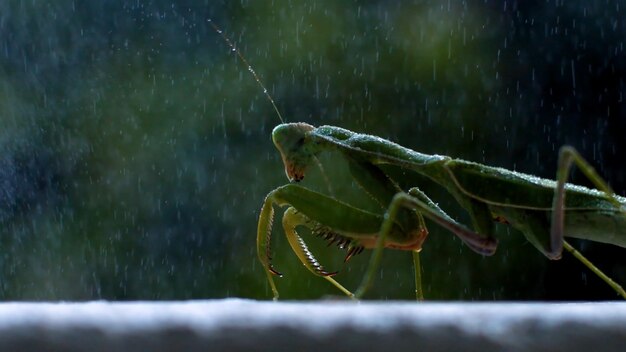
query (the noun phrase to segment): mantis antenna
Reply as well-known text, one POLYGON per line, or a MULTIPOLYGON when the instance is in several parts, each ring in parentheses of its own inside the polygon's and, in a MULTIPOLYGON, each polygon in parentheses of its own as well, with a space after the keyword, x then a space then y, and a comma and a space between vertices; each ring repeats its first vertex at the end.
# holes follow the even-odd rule
POLYGON ((225 41, 229 46, 238 56, 247 67, 249 72, 251 73, 256 81, 260 86, 263 90, 263 94, 264 93, 271 103, 281 122, 281 123, 285 123, 273 99, 264 85, 252 67, 241 53, 231 41, 223 32, 211 19, 206 20, 213 28, 225 41))
MULTIPOLYGON (((260 86, 263 90, 263 92, 269 100, 281 122, 281 123, 285 123, 273 99, 259 77, 240 51, 236 47, 232 42, 223 32, 211 19, 207 19, 207 21, 211 26, 224 40, 227 44, 237 55, 246 66, 247 66, 248 70, 253 76, 256 81, 260 86)), ((330 182, 328 178, 320 161, 315 157, 315 161, 321 172, 330 193, 334 195, 330 182)))

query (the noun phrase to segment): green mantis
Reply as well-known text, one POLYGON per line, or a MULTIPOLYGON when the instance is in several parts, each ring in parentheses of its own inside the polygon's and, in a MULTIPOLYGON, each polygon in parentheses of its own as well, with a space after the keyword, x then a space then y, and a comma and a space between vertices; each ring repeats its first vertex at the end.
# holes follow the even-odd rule
MULTIPOLYGON (((417 299, 423 299, 418 251, 427 247, 427 221, 442 227, 457 236, 476 253, 486 256, 494 255, 498 243, 494 236, 494 221, 508 224, 523 234, 529 242, 549 259, 560 259, 564 247, 626 299, 626 292, 598 269, 565 241, 564 236, 602 242, 626 247, 626 198, 616 196, 588 163, 571 146, 560 149, 556 182, 508 170, 438 155, 425 155, 380 138, 331 126, 315 127, 305 123, 283 123, 272 131, 272 140, 280 153, 290 183, 275 189, 266 196, 259 217, 257 232, 257 252, 275 299, 279 296, 273 277, 282 275, 272 265, 271 237, 275 207, 286 208, 282 220, 283 230, 292 249, 304 266, 315 275, 323 277, 351 298, 361 298, 371 285, 385 248, 413 252, 417 299), (353 179, 380 207, 374 212, 338 200, 331 196, 300 186, 297 182, 303 179, 320 154, 327 152, 339 154, 348 166, 353 179), (366 248, 373 251, 363 281, 353 294, 333 278, 334 272, 327 271, 313 255, 298 232, 302 228, 308 228, 310 232, 346 250, 346 261, 366 248), (425 176, 445 189, 470 214, 472 229, 456 221, 418 188, 401 189, 393 175, 387 171, 388 166, 425 176), (575 164, 594 184, 598 190, 567 184, 568 173, 575 164)), ((211 23, 247 66, 270 100, 282 122, 273 100, 251 67, 221 31, 211 23)))
MULTIPOLYGON (((550 259, 560 259, 564 247, 613 287, 621 296, 626 298, 624 290, 602 273, 564 240, 564 236, 592 240, 626 247, 626 237, 622 231, 626 226, 626 199, 615 195, 589 164, 571 146, 560 149, 557 182, 516 172, 443 156, 422 154, 383 139, 330 126, 315 127, 301 122, 276 126, 271 137, 282 157, 288 179, 294 182, 302 180, 308 168, 321 152, 335 152, 340 154, 349 165, 352 177, 381 207, 381 213, 372 213, 293 183, 278 188, 267 195, 259 218, 257 239, 258 255, 265 269, 275 298, 279 296, 272 277, 280 274, 273 268, 270 253, 270 236, 274 205, 288 207, 283 217, 283 229, 293 250, 306 268, 315 274, 324 277, 350 297, 361 298, 371 284, 384 248, 414 251, 416 273, 420 273, 417 252, 421 249, 427 234, 424 217, 456 235, 475 252, 484 255, 493 255, 498 244, 493 235, 493 220, 506 223, 523 233, 529 242, 550 259), (299 226, 307 227, 315 234, 331 240, 340 240, 348 250, 347 259, 357 250, 374 249, 364 280, 354 294, 343 287, 320 265, 296 231, 299 226), (473 231, 455 221, 416 187, 404 192, 384 169, 387 164, 425 176, 446 189, 469 214, 472 221, 473 231), (568 174, 574 164, 601 190, 590 189, 566 183, 568 174)), ((416 277, 417 297, 422 298, 418 278, 416 277)))

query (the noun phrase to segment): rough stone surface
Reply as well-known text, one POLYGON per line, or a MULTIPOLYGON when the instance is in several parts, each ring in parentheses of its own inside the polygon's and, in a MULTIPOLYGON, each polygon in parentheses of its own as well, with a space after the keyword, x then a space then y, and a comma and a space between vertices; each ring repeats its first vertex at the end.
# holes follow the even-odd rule
POLYGON ((222 300, 171 302, 8 303, 0 304, 0 351, 250 351, 254 350, 289 351, 399 351, 403 350, 450 351, 626 351, 626 303, 569 303, 565 304, 519 303, 440 303, 327 301, 278 303, 233 299, 222 300))

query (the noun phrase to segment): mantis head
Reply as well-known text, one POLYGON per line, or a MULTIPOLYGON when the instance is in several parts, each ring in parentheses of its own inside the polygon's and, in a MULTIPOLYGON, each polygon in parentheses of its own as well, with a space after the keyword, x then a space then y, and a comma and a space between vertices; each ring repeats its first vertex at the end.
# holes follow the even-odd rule
POLYGON ((314 144, 307 142, 309 132, 316 128, 306 123, 288 123, 279 125, 275 127, 272 133, 272 140, 280 153, 284 164, 286 174, 289 180, 297 182, 303 179, 308 166, 314 159, 318 151, 314 148, 314 144))

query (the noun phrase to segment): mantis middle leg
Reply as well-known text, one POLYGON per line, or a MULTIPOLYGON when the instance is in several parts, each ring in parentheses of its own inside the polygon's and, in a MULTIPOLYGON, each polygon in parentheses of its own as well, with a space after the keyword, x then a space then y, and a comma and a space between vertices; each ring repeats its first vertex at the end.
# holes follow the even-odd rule
MULTIPOLYGON (((406 208, 418 212, 423 216, 433 221, 456 235, 473 250, 484 255, 491 255, 495 252, 497 245, 497 241, 489 237, 483 237, 460 224, 450 217, 425 195, 422 191, 417 188, 411 188, 408 194, 403 192, 397 193, 393 198, 385 215, 377 240, 376 247, 373 252, 365 275, 359 287, 354 294, 357 299, 362 297, 373 282, 373 278, 380 264, 385 241, 398 214, 401 209, 406 208)), ((420 272, 419 263, 419 257, 414 256, 416 274, 416 281, 418 281, 420 272)), ((417 284, 416 288, 418 299, 421 284, 417 284)))

